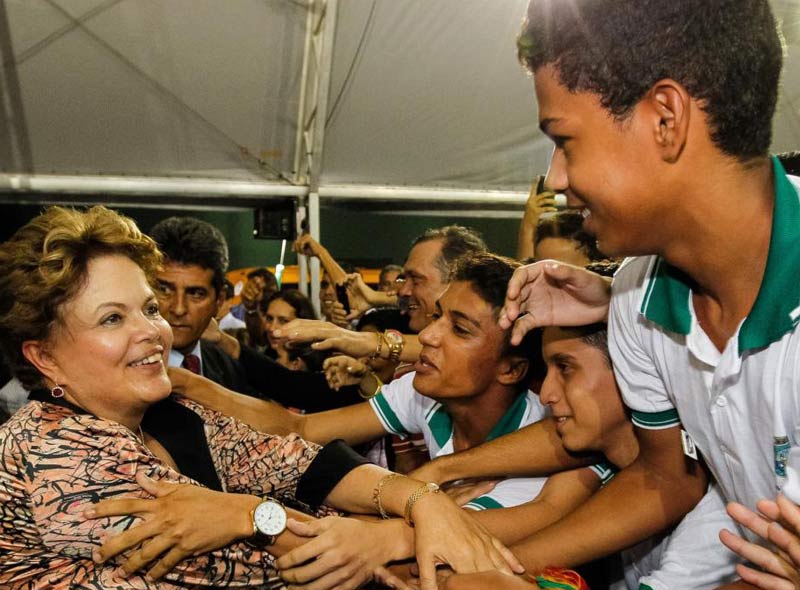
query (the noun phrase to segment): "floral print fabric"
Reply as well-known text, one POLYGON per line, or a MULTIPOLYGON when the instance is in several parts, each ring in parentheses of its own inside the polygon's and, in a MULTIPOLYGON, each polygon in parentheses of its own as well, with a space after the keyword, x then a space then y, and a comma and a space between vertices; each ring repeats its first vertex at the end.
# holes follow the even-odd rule
MULTIPOLYGON (((82 512, 100 500, 124 497, 150 498, 134 479, 141 468, 153 479, 179 483, 197 483, 164 464, 140 443, 136 435, 122 425, 50 403, 31 401, 0 428, 0 588, 9 590, 164 589, 203 587, 256 588, 280 587, 271 556, 241 543, 183 561, 163 579, 152 583, 140 575, 127 576, 120 566, 126 556, 96 566, 91 559, 92 551, 101 545, 104 536, 122 532, 140 521, 140 517, 130 516, 87 520, 82 512)), ((182 398, 176 400, 202 417, 213 462, 225 491, 272 496, 292 503, 298 481, 318 453, 319 447, 296 436, 281 437, 262 434, 241 423, 182 398)))

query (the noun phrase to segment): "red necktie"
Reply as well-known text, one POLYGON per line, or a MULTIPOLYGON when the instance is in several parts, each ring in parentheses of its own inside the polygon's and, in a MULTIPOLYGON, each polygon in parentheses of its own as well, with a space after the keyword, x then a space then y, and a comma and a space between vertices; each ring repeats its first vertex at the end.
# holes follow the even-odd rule
POLYGON ((184 358, 182 365, 185 368, 196 374, 201 375, 200 366, 200 360, 198 356, 193 354, 186 354, 184 358))

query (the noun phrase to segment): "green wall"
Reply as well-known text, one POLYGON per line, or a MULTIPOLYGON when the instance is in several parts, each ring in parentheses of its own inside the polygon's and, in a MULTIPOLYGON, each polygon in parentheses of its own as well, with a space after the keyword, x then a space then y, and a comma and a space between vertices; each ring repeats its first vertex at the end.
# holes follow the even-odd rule
MULTIPOLYGON (((481 232, 490 248, 500 254, 511 256, 515 255, 518 220, 481 217, 458 217, 455 211, 452 216, 424 216, 408 214, 391 214, 344 208, 323 207, 321 211, 321 241, 337 259, 361 266, 379 267, 391 262, 402 264, 411 241, 426 229, 456 223, 471 227, 481 232)), ((159 220, 170 215, 195 216, 216 225, 228 239, 232 269, 244 267, 267 265, 272 266, 279 262, 281 244, 280 240, 262 240, 253 238, 253 212, 249 210, 224 211, 220 210, 118 207, 120 211, 133 218, 145 232, 159 220)), ((5 240, 20 226, 41 211, 42 205, 1 204, 0 209, 0 240, 5 240)), ((296 258, 288 244, 285 265, 296 264, 296 258)))

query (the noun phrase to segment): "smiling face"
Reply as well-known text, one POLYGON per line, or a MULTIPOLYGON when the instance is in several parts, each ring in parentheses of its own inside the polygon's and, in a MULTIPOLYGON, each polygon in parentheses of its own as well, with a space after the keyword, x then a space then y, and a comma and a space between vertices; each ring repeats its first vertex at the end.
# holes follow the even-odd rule
POLYGON ((627 416, 612 371, 602 351, 584 340, 579 332, 550 327, 543 331, 543 354, 547 369, 547 374, 541 388, 540 401, 550 407, 557 424, 557 430, 566 448, 572 451, 604 450, 614 430, 627 422, 627 416))
POLYGON ((141 268, 128 258, 120 255, 108 255, 95 258, 88 263, 85 284, 75 297, 65 303, 61 311, 63 324, 56 327, 47 342, 43 344, 44 364, 32 360, 51 382, 63 386, 68 400, 95 414, 127 425, 129 416, 141 415, 148 406, 168 396, 172 388, 165 368, 173 336, 167 322, 160 316, 158 302, 141 268))
POLYGON ((285 338, 276 338, 273 334, 274 330, 278 329, 285 325, 297 317, 295 310, 289 303, 279 297, 270 302, 266 312, 264 325, 267 332, 269 344, 272 349, 277 351, 284 349, 285 338))
POLYGON ((468 282, 457 281, 450 284, 435 305, 435 310, 432 321, 418 336, 423 347, 415 367, 414 387, 419 393, 438 400, 473 397, 484 393, 496 382, 507 361, 500 356, 505 344, 505 332, 499 327, 493 308, 474 291, 468 282))
POLYGON ((538 68, 534 76, 540 123, 543 132, 554 141, 555 147, 545 183, 548 189, 566 193, 568 206, 581 209, 585 217, 583 228, 598 239, 600 250, 611 256, 651 253, 659 250, 660 238, 670 235, 668 225, 677 195, 659 187, 669 184, 656 144, 652 118, 645 113, 645 109, 638 107, 623 121, 618 121, 601 105, 597 96, 586 92, 571 93, 559 82, 556 70, 551 65, 538 68))
POLYGON ((211 320, 216 314, 223 297, 213 286, 213 270, 203 268, 198 265, 183 265, 173 262, 166 262, 163 268, 158 274, 156 284, 156 292, 163 316, 169 323, 173 332, 175 349, 184 354, 191 352, 211 320))
POLYGON ((441 275, 441 271, 437 265, 437 261, 441 253, 442 239, 433 239, 418 243, 411 250, 405 263, 403 271, 405 279, 398 291, 398 296, 407 300, 410 329, 415 332, 419 332, 430 323, 436 300, 444 290, 446 286, 441 275))

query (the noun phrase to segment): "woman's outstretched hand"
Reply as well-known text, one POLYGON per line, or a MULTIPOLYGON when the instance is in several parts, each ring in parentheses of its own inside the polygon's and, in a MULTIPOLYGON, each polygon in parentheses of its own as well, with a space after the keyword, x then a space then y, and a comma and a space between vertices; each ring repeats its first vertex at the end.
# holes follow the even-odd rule
POLYGON ((102 501, 84 513, 87 518, 97 518, 134 514, 143 518, 141 523, 116 536, 109 537, 93 555, 94 562, 101 563, 131 549, 136 549, 128 557, 122 567, 129 575, 153 563, 147 573, 148 578, 157 580, 173 569, 183 559, 217 549, 252 534, 253 527, 250 512, 260 501, 259 497, 236 494, 225 494, 195 485, 161 482, 150 479, 141 469, 135 478, 143 489, 153 495, 155 499, 138 499, 132 498, 102 501))

